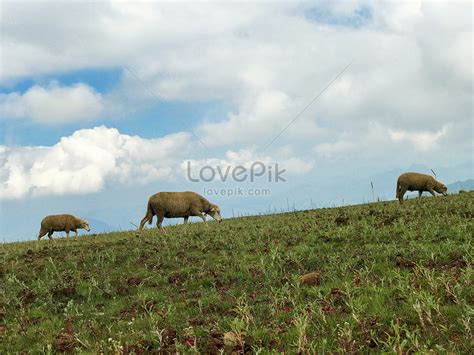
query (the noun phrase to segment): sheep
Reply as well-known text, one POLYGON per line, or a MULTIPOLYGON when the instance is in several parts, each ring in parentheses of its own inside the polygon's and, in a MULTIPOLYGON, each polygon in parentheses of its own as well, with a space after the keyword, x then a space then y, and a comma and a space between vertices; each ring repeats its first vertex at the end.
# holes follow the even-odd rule
POLYGON ((435 191, 446 196, 447 194, 447 187, 442 183, 434 179, 432 176, 413 172, 408 172, 400 175, 397 181, 396 196, 401 204, 403 201, 403 197, 406 191, 419 191, 419 198, 421 198, 423 191, 428 191, 435 197, 435 191))
POLYGON ((52 234, 56 231, 65 231, 68 238, 70 231, 74 231, 76 237, 78 234, 76 229, 85 229, 86 231, 90 231, 90 228, 88 222, 82 219, 69 214, 61 214, 57 215, 50 215, 45 217, 41 222, 41 227, 38 236, 38 241, 47 233, 49 239, 52 239, 52 234))
POLYGON ((145 217, 140 222, 139 230, 142 230, 146 222, 151 225, 154 214, 157 216, 157 221, 156 226, 163 231, 162 222, 164 218, 184 218, 184 224, 187 224, 189 216, 195 216, 199 217, 206 223, 206 213, 219 222, 221 223, 222 219, 219 206, 211 203, 205 198, 195 192, 187 191, 185 192, 160 192, 153 195, 149 198, 145 217))

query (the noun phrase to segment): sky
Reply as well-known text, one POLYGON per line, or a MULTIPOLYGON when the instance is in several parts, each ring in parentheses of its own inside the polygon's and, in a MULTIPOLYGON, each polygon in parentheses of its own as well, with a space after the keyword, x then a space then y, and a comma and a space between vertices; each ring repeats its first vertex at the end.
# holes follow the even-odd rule
POLYGON ((35 239, 41 219, 48 214, 70 213, 92 220, 93 231, 133 229, 145 213, 147 197, 158 191, 196 191, 221 206, 224 217, 367 202, 375 196, 387 200, 395 198, 395 180, 401 172, 411 170, 430 174, 433 168, 439 180, 448 183, 473 178, 473 11, 471 2, 433 1, 353 1, 273 2, 166 2, 2 2, 0 6, 0 207, 1 240, 5 241, 35 239))

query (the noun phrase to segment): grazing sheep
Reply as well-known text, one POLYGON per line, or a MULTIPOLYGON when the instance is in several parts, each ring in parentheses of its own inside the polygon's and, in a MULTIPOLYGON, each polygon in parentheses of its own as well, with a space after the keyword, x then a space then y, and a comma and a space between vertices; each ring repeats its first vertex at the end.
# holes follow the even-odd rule
POLYGON ((210 215, 210 216, 221 223, 222 219, 219 206, 211 203, 206 199, 200 195, 194 192, 187 191, 185 192, 160 192, 153 195, 149 198, 145 217, 140 222, 139 230, 142 230, 146 222, 151 225, 154 214, 157 216, 157 227, 163 229, 161 224, 164 218, 184 218, 184 224, 187 224, 189 216, 195 216, 199 217, 206 223, 206 214, 210 215))
POLYGON ((435 197, 435 191, 442 194, 446 196, 447 194, 447 187, 442 183, 434 179, 432 176, 413 172, 408 172, 400 175, 397 181, 396 196, 399 199, 400 203, 403 203, 403 197, 406 191, 419 191, 419 199, 424 191, 428 191, 435 197))
POLYGON ((41 227, 38 236, 38 241, 47 233, 50 240, 54 231, 65 231, 68 238, 70 231, 74 231, 77 237, 77 229, 85 229, 86 231, 90 231, 90 228, 88 222, 82 219, 69 214, 62 214, 58 215, 50 215, 45 217, 41 222, 41 227))

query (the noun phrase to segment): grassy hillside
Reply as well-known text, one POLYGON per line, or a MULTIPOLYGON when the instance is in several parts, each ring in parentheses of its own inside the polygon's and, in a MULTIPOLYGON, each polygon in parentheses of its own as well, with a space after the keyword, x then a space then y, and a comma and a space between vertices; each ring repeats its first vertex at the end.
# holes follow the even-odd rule
POLYGON ((473 353, 472 330, 474 299, 473 276, 474 192, 452 196, 409 201, 403 206, 390 202, 226 220, 222 223, 181 225, 167 228, 166 235, 152 229, 139 234, 135 231, 1 245, 0 251, 0 353, 24 351, 143 352, 149 351, 210 352, 241 350, 287 351, 354 351, 381 350, 402 352, 428 350, 473 353), (302 284, 300 275, 316 271, 311 284, 302 284))
POLYGON ((457 181, 447 185, 448 189, 451 193, 456 193, 460 191, 461 190, 467 191, 474 190, 474 179, 470 179, 462 181, 457 181))

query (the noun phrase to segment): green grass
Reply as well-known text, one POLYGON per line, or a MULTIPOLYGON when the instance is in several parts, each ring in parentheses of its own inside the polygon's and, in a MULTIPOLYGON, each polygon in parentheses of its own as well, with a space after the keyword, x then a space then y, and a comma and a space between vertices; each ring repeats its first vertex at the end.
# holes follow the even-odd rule
POLYGON ((220 224, 214 222, 168 227, 165 235, 152 228, 139 234, 135 231, 31 242, 5 244, 0 249, 0 353, 73 351, 78 352, 122 352, 142 351, 213 352, 239 350, 267 353, 272 351, 311 352, 424 351, 473 353, 472 328, 474 300, 473 276, 474 192, 457 195, 408 201, 401 207, 396 201, 262 216, 229 219, 220 224), (321 275, 316 285, 301 285, 300 276, 313 270, 321 275), (235 343, 223 342, 224 333, 234 332, 235 343))

